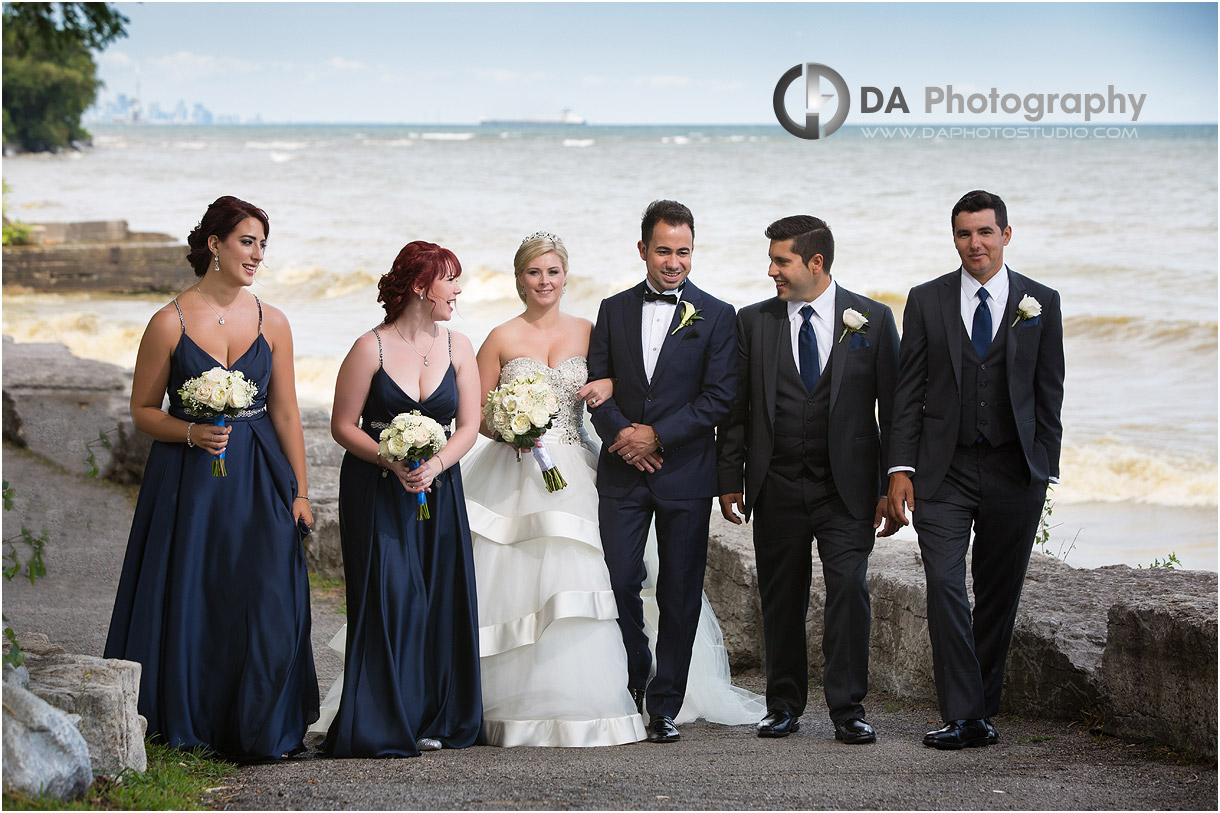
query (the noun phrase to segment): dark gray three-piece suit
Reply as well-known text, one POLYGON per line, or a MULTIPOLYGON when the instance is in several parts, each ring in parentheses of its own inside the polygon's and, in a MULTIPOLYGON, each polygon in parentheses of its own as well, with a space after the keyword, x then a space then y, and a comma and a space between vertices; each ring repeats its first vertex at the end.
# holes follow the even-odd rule
POLYGON ((897 375, 898 336, 890 308, 838 286, 834 306, 833 345, 825 368, 812 391, 806 389, 793 356, 787 303, 777 298, 746 307, 738 315, 738 389, 728 421, 720 427, 718 441, 720 494, 743 493, 747 520, 751 513, 764 620, 768 710, 800 715, 806 706, 808 681, 805 625, 811 580, 812 542, 816 538, 826 583, 824 688, 831 718, 838 723, 864 716, 862 701, 867 691, 870 607, 866 577, 868 556, 873 546, 873 520, 878 499, 885 494, 883 473, 893 392, 897 375), (869 315, 865 330, 843 335, 842 315, 848 307, 869 315))

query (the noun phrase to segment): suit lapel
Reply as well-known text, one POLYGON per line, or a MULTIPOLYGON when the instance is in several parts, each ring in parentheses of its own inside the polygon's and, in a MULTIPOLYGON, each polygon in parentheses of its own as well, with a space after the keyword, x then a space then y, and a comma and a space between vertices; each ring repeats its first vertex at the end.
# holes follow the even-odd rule
POLYGON ((1014 324, 1020 299, 1025 295, 1025 289, 1018 275, 1006 268, 1009 281, 1009 293, 1005 311, 1004 323, 1000 329, 1007 331, 1007 339, 1005 351, 1010 391, 1012 390, 1020 324, 1014 324))
POLYGON ((828 360, 831 371, 830 409, 833 409, 850 355, 848 351, 851 344, 839 339, 839 328, 843 323, 843 313, 849 305, 850 292, 846 291, 842 286, 836 286, 835 310, 835 318, 831 326, 831 333, 832 345, 828 360))
POLYGON ((626 339, 636 373, 640 380, 642 388, 648 388, 648 381, 644 366, 642 340, 642 316, 643 294, 645 286, 643 282, 628 291, 630 295, 624 299, 622 316, 623 324, 623 334, 626 339))
POLYGON ((783 332, 789 328, 786 304, 778 299, 774 299, 762 308, 760 322, 759 351, 762 368, 763 390, 768 426, 773 430, 775 421, 777 380, 779 359, 784 346, 782 340, 783 332))
MULTIPOLYGON (((652 378, 654 383, 662 375, 680 342, 687 338, 687 333, 698 328, 699 322, 697 321, 679 331, 674 332, 680 322, 684 302, 689 302, 697 309, 701 309, 703 304, 702 292, 691 283, 687 281, 683 289, 679 303, 675 310, 665 336, 657 361, 652 378)), ((642 321, 642 316, 637 315, 637 320, 642 321)), ((641 369, 643 364, 641 347, 641 369)))
POLYGON ((939 293, 939 298, 950 356, 958 392, 961 392, 962 364, 962 343, 960 338, 963 330, 961 312, 960 289, 961 283, 960 270, 944 277, 939 293))

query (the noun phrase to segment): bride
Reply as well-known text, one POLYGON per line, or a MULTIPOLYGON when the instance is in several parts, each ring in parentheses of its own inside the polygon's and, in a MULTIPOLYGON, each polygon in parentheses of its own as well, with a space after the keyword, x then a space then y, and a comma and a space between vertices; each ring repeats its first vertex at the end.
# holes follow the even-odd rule
MULTIPOLYGON (((483 735, 488 744, 580 747, 630 743, 645 738, 644 724, 626 686, 627 664, 597 522, 596 449, 583 427, 584 401, 599 402, 612 394, 612 383, 605 379, 587 383, 586 357, 592 324, 559 309, 568 271, 568 253, 561 239, 540 232, 524 239, 513 260, 517 287, 525 312, 492 330, 477 355, 483 393, 530 372, 545 375, 559 399, 561 412, 542 440, 568 486, 548 494, 538 465, 506 443, 485 442, 471 454, 465 467, 465 486, 475 561, 484 710, 483 735)), ((761 697, 732 686, 719 627, 705 597, 686 696, 679 722, 702 718, 726 724, 754 724, 766 710, 761 697)), ((650 540, 649 584, 656 583, 655 540, 650 540)), ((656 603, 645 592, 646 614, 655 625, 656 603)))

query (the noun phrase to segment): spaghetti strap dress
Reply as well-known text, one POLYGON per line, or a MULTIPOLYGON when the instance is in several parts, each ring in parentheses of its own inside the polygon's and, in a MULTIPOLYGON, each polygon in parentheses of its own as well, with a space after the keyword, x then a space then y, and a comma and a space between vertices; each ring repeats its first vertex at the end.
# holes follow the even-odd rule
MULTIPOLYGON (((233 419, 226 452, 227 477, 213 477, 211 453, 182 442, 154 441, 148 458, 131 529, 104 654, 142 664, 138 709, 147 718, 149 733, 176 748, 208 747, 223 757, 239 762, 275 759, 301 748, 305 728, 318 717, 318 689, 310 640, 311 621, 308 582, 300 529, 291 514, 298 483, 267 413, 266 395, 272 369, 272 352, 261 332, 262 310, 259 302, 259 335, 232 367, 259 387, 252 406, 233 419)), ((168 386, 170 415, 190 422, 208 421, 185 413, 178 391, 186 381, 216 367, 225 367, 192 341, 179 308, 182 335, 172 354, 168 386)))
MULTIPOLYGON (((417 739, 436 738, 446 748, 462 748, 476 743, 482 720, 477 609, 471 541, 459 464, 455 463, 436 478, 427 499, 431 519, 417 519, 416 494, 407 493, 394 475, 349 453, 343 459, 340 476, 339 515, 347 594, 345 665, 336 711, 323 744, 324 753, 336 757, 417 757, 417 739)), ((361 417, 361 428, 375 440, 397 414, 417 410, 448 428, 457 411, 458 394, 450 337, 449 366, 437 389, 421 401, 408 396, 379 363, 361 417)))

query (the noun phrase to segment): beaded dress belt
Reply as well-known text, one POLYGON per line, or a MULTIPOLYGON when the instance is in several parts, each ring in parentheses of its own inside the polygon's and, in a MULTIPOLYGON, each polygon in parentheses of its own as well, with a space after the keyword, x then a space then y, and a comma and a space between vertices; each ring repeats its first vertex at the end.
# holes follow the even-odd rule
POLYGON ((265 405, 255 409, 248 409, 240 411, 233 416, 235 418, 247 418, 254 417, 266 412, 267 408, 265 405))
MULTIPOLYGON (((382 430, 389 428, 392 424, 380 421, 370 421, 365 425, 371 429, 382 430)), ((443 427, 446 438, 452 437, 450 427, 447 425, 443 427)))

